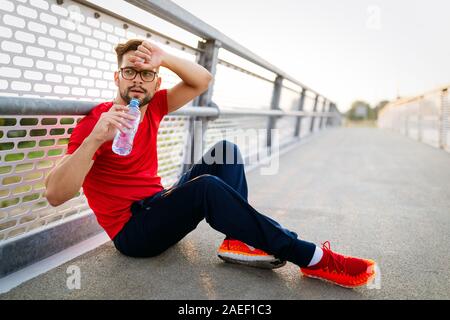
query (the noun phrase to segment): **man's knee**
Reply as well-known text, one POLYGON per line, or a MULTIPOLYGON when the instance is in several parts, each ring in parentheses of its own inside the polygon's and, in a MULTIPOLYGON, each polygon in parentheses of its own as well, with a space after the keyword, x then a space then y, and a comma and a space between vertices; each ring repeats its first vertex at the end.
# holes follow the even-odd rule
POLYGON ((239 147, 234 143, 227 140, 221 140, 214 145, 213 150, 213 156, 216 163, 221 164, 243 164, 243 162, 239 147))
POLYGON ((214 146, 216 148, 222 148, 223 150, 230 151, 238 151, 239 149, 238 145, 230 141, 224 139, 217 142, 214 146))
POLYGON ((195 183, 196 187, 200 192, 202 194, 206 197, 214 196, 212 197, 214 197, 220 194, 226 184, 222 179, 216 176, 209 174, 203 174, 193 179, 192 179, 190 183, 195 183))
POLYGON ((223 183, 223 182, 219 177, 209 174, 203 174, 191 180, 194 181, 196 183, 206 187, 213 185, 217 185, 223 183))

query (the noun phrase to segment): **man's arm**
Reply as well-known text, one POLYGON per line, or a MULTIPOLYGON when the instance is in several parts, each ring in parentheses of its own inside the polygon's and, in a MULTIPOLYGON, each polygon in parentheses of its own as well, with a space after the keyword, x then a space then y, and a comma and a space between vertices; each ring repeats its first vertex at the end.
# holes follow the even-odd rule
POLYGON ((178 75, 182 81, 167 91, 168 109, 169 113, 174 111, 180 108, 208 89, 209 84, 212 80, 212 76, 205 68, 194 62, 179 58, 167 53, 162 62, 162 66, 166 67, 178 75))
POLYGON ((168 113, 175 111, 207 90, 213 76, 205 68, 194 62, 175 56, 164 51, 153 43, 144 40, 136 52, 136 56, 145 60, 134 59, 133 61, 136 67, 141 68, 149 68, 154 69, 160 66, 166 67, 178 75, 182 81, 167 91, 168 109, 168 113))
POLYGON ((89 135, 83 141, 73 154, 64 156, 62 160, 49 174, 45 180, 46 191, 44 195, 52 206, 58 206, 71 199, 80 189, 86 176, 90 170, 94 162, 92 159, 95 153, 102 144, 113 139, 118 129, 122 131, 124 126, 130 128, 130 124, 125 119, 133 120, 136 118, 124 112, 128 110, 127 106, 114 105, 108 112, 103 112, 89 135))
POLYGON ((52 206, 57 206, 62 204, 70 199, 79 191, 86 176, 94 162, 92 158, 99 146, 93 140, 88 137, 83 142, 77 150, 73 154, 65 155, 61 162, 51 171, 45 180, 46 191, 44 195, 52 206))

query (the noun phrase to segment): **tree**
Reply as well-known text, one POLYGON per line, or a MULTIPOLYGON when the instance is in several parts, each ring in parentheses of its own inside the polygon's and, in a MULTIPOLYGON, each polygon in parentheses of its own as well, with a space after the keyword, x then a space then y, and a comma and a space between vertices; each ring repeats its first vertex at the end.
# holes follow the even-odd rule
POLYGON ((378 117, 378 112, 390 101, 386 100, 383 100, 378 103, 375 108, 371 108, 370 104, 362 100, 357 100, 352 103, 351 108, 347 111, 346 115, 349 120, 357 121, 360 120, 376 120, 378 117))
POLYGON ((391 101, 385 100, 380 101, 376 106, 375 108, 376 116, 376 120, 378 117, 379 111, 383 108, 385 108, 383 107, 391 101))
POLYGON ((348 119, 353 120, 363 120, 368 119, 371 110, 370 105, 366 102, 362 100, 357 100, 353 102, 349 111, 347 111, 346 115, 348 119))

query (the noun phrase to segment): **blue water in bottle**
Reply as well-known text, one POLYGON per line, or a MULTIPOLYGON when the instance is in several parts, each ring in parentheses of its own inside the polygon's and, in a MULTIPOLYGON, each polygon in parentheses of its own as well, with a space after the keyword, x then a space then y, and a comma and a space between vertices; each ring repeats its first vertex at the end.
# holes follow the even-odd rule
POLYGON ((132 128, 123 127, 124 132, 118 131, 115 137, 113 142, 112 147, 113 152, 119 155, 124 156, 128 155, 131 151, 133 146, 133 142, 135 134, 137 131, 140 121, 141 113, 139 108, 140 100, 133 97, 128 105, 129 109, 128 113, 136 117, 135 121, 126 119, 132 126, 132 128))

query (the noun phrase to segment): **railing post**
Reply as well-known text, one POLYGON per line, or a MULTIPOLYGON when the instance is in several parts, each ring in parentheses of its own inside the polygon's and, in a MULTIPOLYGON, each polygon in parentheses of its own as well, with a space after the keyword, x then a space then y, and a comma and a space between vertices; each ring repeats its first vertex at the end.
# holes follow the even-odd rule
MULTIPOLYGON (((325 124, 326 127, 330 126, 331 121, 331 117, 327 117, 325 124)), ((328 110, 330 112, 334 111, 333 110, 333 104, 330 102, 328 110)))
MULTIPOLYGON (((215 77, 218 61, 218 53, 221 46, 220 41, 214 40, 208 40, 205 42, 199 41, 198 47, 201 51, 198 60, 198 64, 202 65, 206 69, 215 77)), ((213 91, 214 85, 214 81, 212 81, 209 86, 208 90, 195 99, 194 105, 203 106, 209 106, 212 100, 213 91)))
POLYGON ((447 145, 447 133, 449 125, 449 119, 448 119, 450 115, 448 101, 448 92, 447 88, 443 89, 440 93, 440 97, 439 128, 439 147, 443 149, 446 149, 447 145))
MULTIPOLYGON (((271 103, 271 110, 280 110, 279 106, 281 95, 283 77, 278 75, 275 80, 274 85, 271 103)), ((275 117, 269 115, 269 119, 267 129, 267 135, 266 144, 268 151, 269 154, 271 154, 272 146, 272 141, 271 130, 275 128, 276 121, 275 117)))
MULTIPOLYGON (((312 133, 314 129, 315 120, 316 116, 314 115, 313 115, 311 120, 310 129, 310 133, 312 133)), ((314 101, 313 113, 314 112, 318 111, 317 110, 318 100, 319 96, 317 93, 314 101)))
MULTIPOLYGON (((218 61, 218 52, 221 46, 220 41, 212 39, 205 42, 199 40, 198 47, 200 53, 196 62, 201 65, 211 73, 213 77, 213 80, 210 84, 208 90, 195 99, 193 105, 196 106, 210 106, 212 101, 214 82, 218 61)), ((189 121, 189 127, 188 131, 190 135, 190 139, 186 145, 185 154, 185 159, 183 167, 183 172, 187 171, 194 163, 202 157, 204 145, 204 138, 207 127, 208 120, 202 117, 191 117, 189 121)))
MULTIPOLYGON (((338 120, 334 114, 332 117, 327 117, 327 126, 331 126, 333 127, 337 126, 337 122, 338 120)), ((329 112, 337 113, 336 105, 334 103, 330 103, 330 105, 328 109, 329 112)))
MULTIPOLYGON (((335 125, 334 124, 333 119, 334 119, 334 115, 333 117, 327 117, 326 123, 326 127, 331 126, 335 125)), ((329 106, 328 111, 331 112, 335 112, 335 108, 333 103, 330 103, 329 106)))
MULTIPOLYGON (((301 123, 303 117, 302 116, 298 116, 296 119, 294 137, 300 137, 301 123)), ((306 91, 305 87, 304 89, 303 87, 300 96, 298 107, 298 111, 303 111, 304 106, 304 102, 306 91)))
MULTIPOLYGON (((327 101, 325 98, 323 102, 322 113, 326 112, 327 105, 327 101)), ((323 123, 323 118, 325 117, 321 116, 320 119, 319 125, 319 129, 322 129, 323 123)))

